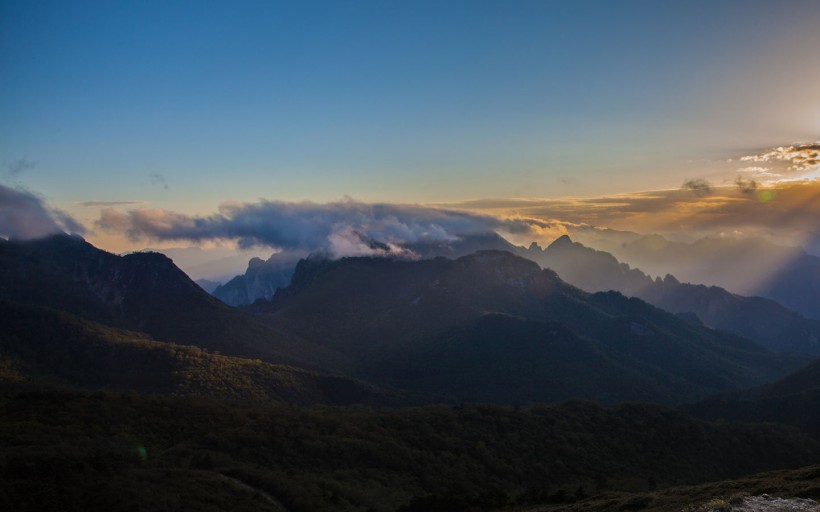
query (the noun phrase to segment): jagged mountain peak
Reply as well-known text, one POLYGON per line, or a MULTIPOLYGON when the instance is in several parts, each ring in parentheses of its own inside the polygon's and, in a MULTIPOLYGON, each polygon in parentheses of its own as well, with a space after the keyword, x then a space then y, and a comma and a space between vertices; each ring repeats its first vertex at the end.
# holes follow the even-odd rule
POLYGON ((554 249, 564 247, 570 247, 576 245, 566 233, 552 242, 548 247, 554 249))

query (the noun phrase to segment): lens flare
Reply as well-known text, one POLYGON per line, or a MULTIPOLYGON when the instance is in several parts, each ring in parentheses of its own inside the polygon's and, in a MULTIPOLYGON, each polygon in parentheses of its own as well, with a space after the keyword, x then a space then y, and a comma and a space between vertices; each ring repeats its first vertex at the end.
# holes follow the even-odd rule
POLYGON ((774 199, 775 197, 775 192, 772 190, 763 190, 758 193, 758 199, 762 202, 768 202, 774 199))

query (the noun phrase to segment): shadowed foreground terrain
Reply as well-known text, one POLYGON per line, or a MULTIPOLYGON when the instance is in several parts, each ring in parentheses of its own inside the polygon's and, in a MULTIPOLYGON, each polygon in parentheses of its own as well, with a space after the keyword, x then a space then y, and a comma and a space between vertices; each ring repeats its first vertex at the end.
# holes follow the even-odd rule
POLYGON ((638 491, 718 480, 771 469, 800 467, 818 460, 820 445, 797 431, 783 426, 701 422, 664 407, 633 404, 608 410, 587 402, 517 408, 494 406, 433 406, 399 409, 318 407, 313 408, 126 394, 82 393, 45 389, 12 389, 7 386, 0 397, 0 505, 5 510, 279 510, 304 511, 341 510, 495 510, 550 503, 569 503, 601 492, 638 491))
POLYGON ((797 496, 820 501, 820 466, 811 466, 794 470, 786 470, 762 473, 743 478, 693 486, 679 486, 650 492, 630 493, 604 492, 571 504, 549 505, 523 509, 529 512, 567 512, 641 510, 648 512, 680 511, 685 512, 707 512, 714 511, 727 512, 743 503, 743 497, 768 495, 773 499, 779 497, 786 499, 797 496))

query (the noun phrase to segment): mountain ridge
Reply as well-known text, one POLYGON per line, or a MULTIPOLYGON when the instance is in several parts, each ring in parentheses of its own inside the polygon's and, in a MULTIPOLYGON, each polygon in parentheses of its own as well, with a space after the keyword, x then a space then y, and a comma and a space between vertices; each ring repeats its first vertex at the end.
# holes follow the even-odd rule
POLYGON ((746 297, 731 293, 720 287, 682 283, 674 276, 667 274, 663 279, 659 277, 654 280, 640 270, 618 261, 612 254, 587 247, 564 236, 544 249, 532 245, 521 254, 556 271, 564 279, 589 292, 616 290, 626 295, 640 298, 660 308, 676 314, 694 313, 702 323, 711 328, 719 329, 752 339, 777 352, 800 352, 820 356, 820 321, 804 317, 800 314, 787 309, 773 300, 761 297, 746 297))
MULTIPOLYGON (((303 338, 312 339, 334 351, 348 354, 356 363, 347 370, 366 381, 392 372, 405 376, 410 365, 429 366, 436 357, 421 357, 434 353, 451 334, 490 314, 505 315, 538 324, 544 332, 550 332, 549 321, 564 324, 579 339, 589 340, 613 368, 625 365, 659 385, 654 399, 667 403, 714 390, 754 384, 797 367, 804 358, 780 359, 753 342, 693 325, 642 301, 617 294, 590 294, 565 283, 553 271, 541 269, 536 263, 503 251, 482 251, 454 260, 440 258, 416 261, 406 261, 377 258, 348 258, 337 260, 302 260, 289 287, 276 293, 273 300, 255 307, 267 322, 282 325, 303 338)), ((527 379, 510 366, 505 380, 527 379)), ((495 342, 511 348, 502 331, 498 331, 495 342)), ((587 342, 577 342, 576 349, 587 342)), ((519 354, 521 364, 527 360, 519 354)), ((548 343, 546 337, 537 343, 548 343)))

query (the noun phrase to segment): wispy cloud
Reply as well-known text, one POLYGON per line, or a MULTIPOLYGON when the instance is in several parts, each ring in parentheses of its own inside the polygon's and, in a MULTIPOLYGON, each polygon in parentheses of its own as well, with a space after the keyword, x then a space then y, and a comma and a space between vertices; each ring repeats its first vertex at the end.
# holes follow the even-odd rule
POLYGON ((133 206, 146 204, 147 201, 133 200, 109 201, 94 200, 90 201, 86 201, 74 203, 79 206, 88 207, 106 207, 129 206, 133 206))
POLYGON ((742 167, 737 169, 737 172, 743 174, 750 175, 771 181, 782 177, 783 175, 780 173, 773 172, 771 168, 756 166, 750 166, 748 167, 742 167))
POLYGON ((17 239, 32 239, 66 231, 81 234, 85 233, 85 228, 68 214, 60 210, 48 208, 42 199, 30 192, 20 188, 11 188, 0 184, 0 236, 17 239))
POLYGON ((696 195, 703 196, 710 195, 712 192, 712 186, 707 180, 703 179, 692 179, 684 181, 681 190, 694 192, 696 195))
POLYGON ((37 163, 26 158, 21 158, 10 163, 7 167, 7 177, 13 179, 17 177, 27 171, 35 168, 37 163))
POLYGON ((149 176, 149 180, 152 185, 159 186, 167 190, 169 187, 166 179, 163 175, 156 173, 151 173, 149 176))
POLYGON ((549 223, 537 220, 503 219, 488 215, 411 205, 371 204, 350 200, 328 203, 270 201, 263 200, 253 203, 223 203, 216 214, 205 216, 192 216, 161 209, 135 209, 126 211, 110 208, 103 210, 96 225, 104 230, 120 232, 135 240, 145 237, 160 240, 181 240, 195 242, 220 239, 235 240, 243 247, 262 245, 292 250, 324 251, 334 256, 402 254, 405 245, 425 241, 454 241, 460 236, 498 231, 521 233, 541 229, 549 223))

